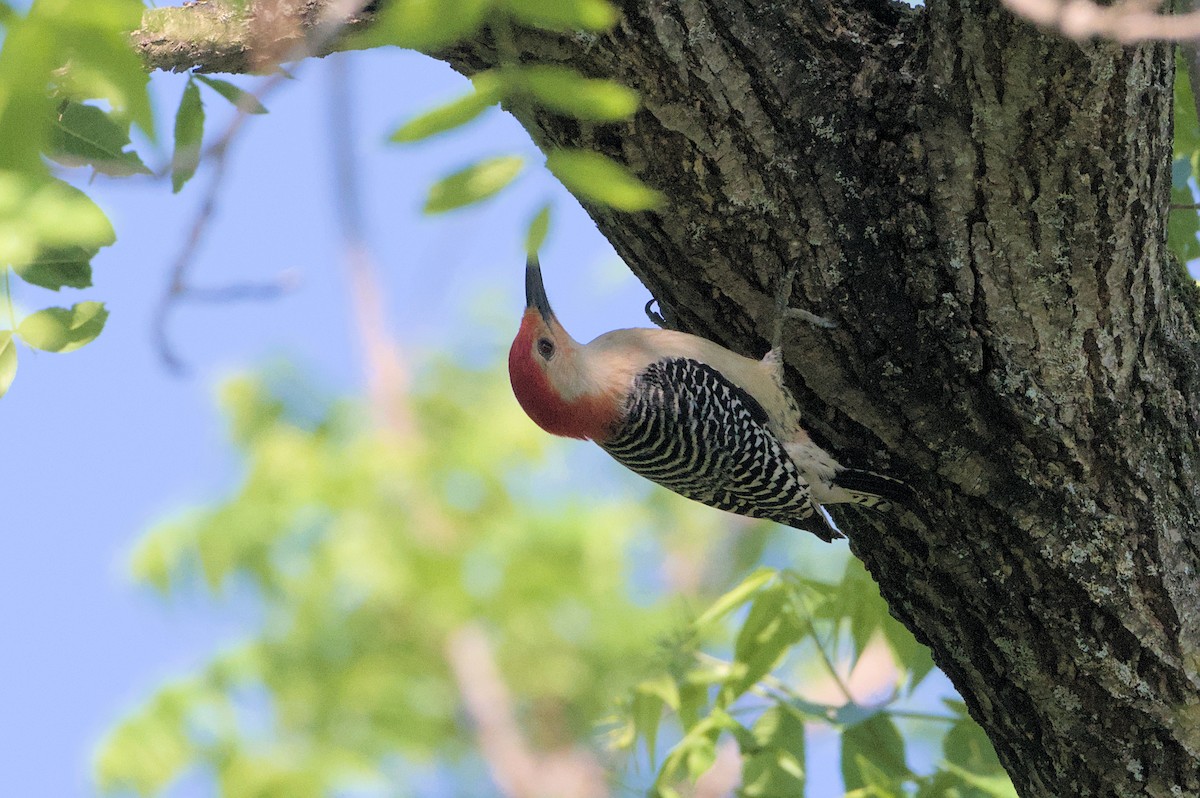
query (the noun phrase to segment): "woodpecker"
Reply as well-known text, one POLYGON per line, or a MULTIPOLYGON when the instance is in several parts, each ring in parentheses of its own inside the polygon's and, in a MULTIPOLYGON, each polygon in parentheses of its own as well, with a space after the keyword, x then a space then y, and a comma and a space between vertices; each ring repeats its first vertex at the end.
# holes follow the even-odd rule
POLYGON ((761 361, 746 357, 697 336, 667 329, 624 329, 607 332, 586 345, 576 342, 561 325, 550 307, 536 256, 526 263, 526 309, 509 353, 509 377, 518 402, 535 423, 550 434, 593 441, 624 466, 670 490, 709 506, 806 530, 827 541, 842 536, 819 510, 822 504, 851 503, 883 512, 906 500, 910 491, 902 482, 872 472, 844 467, 813 441, 801 425, 799 407, 783 383, 783 361, 777 345, 761 361))

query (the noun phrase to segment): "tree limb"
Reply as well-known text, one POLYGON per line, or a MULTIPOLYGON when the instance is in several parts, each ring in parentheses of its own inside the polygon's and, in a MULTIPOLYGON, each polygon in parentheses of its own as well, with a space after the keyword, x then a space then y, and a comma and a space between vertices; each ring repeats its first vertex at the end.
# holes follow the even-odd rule
MULTIPOLYGON (((286 55, 302 45, 321 20, 322 13, 332 3, 321 0, 259 0, 239 9, 238 4, 216 0, 197 0, 184 6, 147 9, 143 15, 141 28, 130 34, 148 69, 180 72, 195 69, 201 72, 260 73, 272 71, 286 55)), ((366 28, 375 16, 370 10, 355 12, 344 23, 344 33, 349 34, 366 28)), ((340 40, 330 39, 314 50, 314 55, 323 56, 340 49, 340 40)))

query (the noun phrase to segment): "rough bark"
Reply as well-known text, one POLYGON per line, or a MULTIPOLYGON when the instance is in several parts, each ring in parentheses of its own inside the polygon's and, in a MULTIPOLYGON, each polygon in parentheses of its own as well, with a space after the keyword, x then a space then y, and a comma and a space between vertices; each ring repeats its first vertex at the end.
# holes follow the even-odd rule
MULTIPOLYGON (((838 321, 835 331, 796 323, 787 332, 789 377, 815 435, 847 462, 903 477, 921 498, 911 512, 890 520, 846 509, 835 513, 896 614, 930 649, 990 736, 1022 796, 1200 795, 1200 463, 1200 378, 1196 288, 1164 249, 1170 183, 1172 54, 1167 45, 1078 44, 1038 32, 987 0, 933 0, 917 11, 878 0, 765 4, 743 0, 658 0, 624 4, 622 23, 600 38, 516 30, 513 39, 523 60, 567 63, 588 74, 613 77, 641 90, 646 105, 629 124, 587 125, 519 107, 515 112, 541 145, 588 147, 617 157, 652 185, 670 188, 667 208, 637 215, 587 208, 627 263, 688 329, 754 356, 765 350, 775 288, 789 266, 798 269, 793 304, 838 321)), ((465 73, 497 63, 487 32, 443 57, 465 73)))

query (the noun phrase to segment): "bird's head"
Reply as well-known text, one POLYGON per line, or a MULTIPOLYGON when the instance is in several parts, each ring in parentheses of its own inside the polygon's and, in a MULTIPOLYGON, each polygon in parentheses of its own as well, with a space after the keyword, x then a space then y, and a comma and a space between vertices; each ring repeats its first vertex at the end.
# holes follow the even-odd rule
POLYGON ((619 397, 606 387, 589 360, 587 348, 572 339, 555 317, 547 298, 538 261, 531 255, 526 266, 526 307, 519 330, 509 352, 510 380, 517 400, 532 420, 546 431, 557 435, 584 439, 603 440, 610 431, 619 411, 619 397))

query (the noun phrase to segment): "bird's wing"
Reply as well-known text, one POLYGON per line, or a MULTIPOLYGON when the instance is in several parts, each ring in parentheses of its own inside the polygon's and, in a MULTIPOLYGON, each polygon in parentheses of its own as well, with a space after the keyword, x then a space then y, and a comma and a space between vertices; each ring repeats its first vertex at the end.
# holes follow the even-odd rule
POLYGON ((749 394, 709 366, 688 358, 668 358, 650 364, 636 376, 615 433, 600 444, 609 454, 631 470, 682 495, 714 507, 752 517, 768 519, 813 532, 824 539, 839 537, 814 502, 808 485, 776 435, 770 430, 768 415, 761 405, 749 394))

